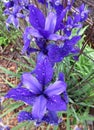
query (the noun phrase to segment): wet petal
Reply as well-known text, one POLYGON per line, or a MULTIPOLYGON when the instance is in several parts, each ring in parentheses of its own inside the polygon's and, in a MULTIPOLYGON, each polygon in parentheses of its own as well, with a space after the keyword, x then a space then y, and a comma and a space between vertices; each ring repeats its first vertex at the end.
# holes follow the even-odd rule
POLYGON ((65 101, 59 96, 55 96, 51 97, 49 100, 48 98, 47 106, 48 110, 53 111, 66 111, 67 109, 67 105, 65 101))
POLYGON ((74 36, 72 39, 68 40, 66 40, 63 47, 61 48, 62 54, 63 57, 68 56, 71 52, 76 43, 82 38, 79 36, 74 36))
POLYGON ((42 28, 43 29, 45 25, 45 18, 43 14, 38 8, 33 5, 30 5, 30 14, 29 19, 32 26, 36 29, 42 28))
POLYGON ((24 122, 22 121, 32 120, 33 118, 32 119, 32 114, 30 112, 22 111, 18 114, 18 122, 24 122))
POLYGON ((61 81, 57 81, 53 84, 48 86, 44 93, 49 96, 59 95, 60 94, 65 91, 67 86, 65 82, 61 81))
POLYGON ((57 16, 57 20, 55 28, 55 32, 59 30, 61 27, 62 21, 64 18, 67 12, 68 8, 67 8, 63 10, 62 10, 61 14, 60 14, 58 18, 57 16))
POLYGON ((28 89, 30 89, 28 90, 35 94, 39 94, 42 90, 42 86, 41 85, 38 81, 34 76, 31 75, 33 74, 28 73, 24 73, 22 76, 22 82, 24 86, 28 89))
POLYGON ((32 113, 32 115, 34 119, 41 120, 43 117, 46 111, 46 107, 47 101, 45 97, 41 95, 42 96, 37 97, 37 98, 33 106, 32 113))
POLYGON ((52 12, 50 12, 46 19, 45 28, 45 30, 50 31, 48 32, 53 33, 56 25, 56 14, 52 12))
POLYGON ((60 50, 61 50, 57 45, 53 44, 49 44, 47 47, 48 51, 48 55, 51 62, 55 63, 56 62, 60 62, 62 59, 62 54, 60 50))
POLYGON ((28 89, 20 87, 19 88, 15 88, 10 90, 5 96, 5 98, 11 98, 18 101, 22 101, 30 105, 32 105, 32 103, 33 103, 35 99, 35 95, 31 93, 28 89))
POLYGON ((47 56, 42 53, 39 53, 37 60, 37 63, 35 71, 36 77, 41 84, 44 85, 48 83, 52 80, 53 74, 53 69, 51 64, 47 56))

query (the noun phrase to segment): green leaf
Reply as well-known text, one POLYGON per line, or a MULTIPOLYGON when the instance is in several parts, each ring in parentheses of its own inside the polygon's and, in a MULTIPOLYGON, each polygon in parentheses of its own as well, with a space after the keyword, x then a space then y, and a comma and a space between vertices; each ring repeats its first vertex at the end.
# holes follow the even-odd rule
POLYGON ((7 109, 4 113, 0 115, 0 119, 1 118, 11 112, 24 104, 25 103, 19 102, 15 102, 17 103, 10 104, 9 107, 5 108, 7 109))
POLYGON ((9 70, 5 68, 0 66, 0 69, 5 73, 13 76, 16 77, 20 78, 21 75, 20 74, 16 74, 16 73, 9 70))

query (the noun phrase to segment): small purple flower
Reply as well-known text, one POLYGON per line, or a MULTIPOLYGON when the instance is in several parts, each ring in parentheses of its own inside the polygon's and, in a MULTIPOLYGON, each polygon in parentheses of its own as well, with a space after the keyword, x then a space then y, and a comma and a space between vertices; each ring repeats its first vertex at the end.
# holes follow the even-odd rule
POLYGON ((40 38, 44 39, 43 38, 47 40, 52 40, 56 41, 62 39, 60 40, 64 39, 64 37, 59 35, 60 34, 55 33, 60 29, 60 25, 62 21, 62 20, 64 17, 66 13, 65 9, 64 12, 63 10, 59 18, 57 20, 57 16, 54 12, 50 12, 46 18, 45 17, 43 13, 36 7, 32 5, 30 7, 30 14, 29 18, 30 24, 33 26, 31 27, 27 27, 25 31, 25 34, 23 35, 30 35, 36 38, 40 38))
MULTIPOLYGON (((13 98, 15 100, 19 100, 23 101, 28 104, 31 105, 33 105, 32 112, 32 117, 38 121, 42 120, 44 116, 47 112, 48 111, 46 110, 55 112, 58 111, 66 111, 67 107, 67 105, 65 101, 60 95, 61 94, 66 91, 66 83, 63 81, 61 81, 59 80, 52 84, 51 84, 47 87, 46 83, 47 84, 52 79, 48 80, 50 79, 47 80, 47 77, 43 76, 42 75, 39 81, 39 77, 38 80, 33 76, 29 73, 24 73, 22 76, 22 86, 20 87, 15 88, 10 90, 5 97, 9 98, 13 98), (40 84, 40 80, 41 80, 41 83, 43 84, 40 84), (42 78, 44 79, 41 79, 42 78)), ((46 73, 47 75, 47 70, 46 73)))
POLYGON ((76 11, 78 12, 74 13, 74 21, 77 22, 82 22, 86 20, 88 16, 88 12, 89 12, 86 8, 84 4, 83 4, 78 8, 76 8, 76 11))
POLYGON ((19 28, 19 18, 25 18, 25 17, 21 12, 21 8, 18 6, 13 6, 12 10, 6 9, 4 12, 5 15, 8 15, 8 17, 6 21, 6 25, 8 28, 11 23, 12 25, 13 23, 14 27, 19 28))

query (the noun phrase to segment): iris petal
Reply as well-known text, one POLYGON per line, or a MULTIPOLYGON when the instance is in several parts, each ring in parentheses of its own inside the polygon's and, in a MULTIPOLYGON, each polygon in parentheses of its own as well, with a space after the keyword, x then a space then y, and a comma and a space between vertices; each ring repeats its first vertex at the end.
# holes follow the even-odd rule
POLYGON ((13 99, 18 101, 22 101, 30 105, 32 105, 32 103, 33 103, 35 99, 35 95, 31 93, 28 89, 20 87, 19 88, 15 88, 10 90, 5 96, 7 98, 13 98, 13 99))
POLYGON ((33 106, 32 113, 33 118, 36 119, 41 120, 43 117, 46 111, 46 105, 47 101, 45 97, 41 95, 42 96, 37 97, 37 98, 33 106))
POLYGON ((18 116, 18 121, 21 122, 29 120, 30 120, 34 119, 32 118, 32 114, 30 112, 22 111, 21 111, 18 116))
POLYGON ((65 91, 67 86, 65 82, 61 81, 57 81, 53 84, 48 86, 44 93, 49 96, 59 95, 60 94, 65 91))
POLYGON ((59 96, 53 96, 48 100, 47 105, 48 110, 53 111, 66 111, 67 109, 67 105, 65 101, 59 96))
POLYGON ((35 77, 34 77, 29 73, 24 73, 22 76, 22 82, 24 86, 28 89, 30 89, 28 90, 35 94, 39 94, 42 90, 42 86, 41 85, 35 77))
POLYGON ((43 29, 45 25, 45 18, 43 14, 38 8, 33 5, 30 5, 30 14, 29 19, 31 24, 35 29, 39 29, 39 28, 43 29))
POLYGON ((35 71, 36 75, 36 76, 38 80, 43 86, 50 82, 52 80, 53 74, 53 69, 48 57, 49 56, 44 55, 43 53, 39 53, 37 60, 37 63, 35 71))

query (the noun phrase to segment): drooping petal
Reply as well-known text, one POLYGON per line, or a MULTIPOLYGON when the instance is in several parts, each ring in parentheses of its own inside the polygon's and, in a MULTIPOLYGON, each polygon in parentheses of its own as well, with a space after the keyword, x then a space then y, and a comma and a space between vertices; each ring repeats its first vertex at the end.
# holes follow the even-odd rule
POLYGON ((53 69, 48 57, 49 56, 44 55, 43 53, 39 53, 37 60, 37 62, 35 70, 36 77, 40 83, 44 86, 45 85, 51 81, 53 76, 53 69))
POLYGON ((28 90, 28 89, 20 87, 17 88, 16 88, 9 90, 9 91, 5 96, 5 98, 11 98, 18 101, 22 101, 30 105, 32 105, 32 103, 33 103, 35 99, 35 95, 28 90))
POLYGON ((48 32, 53 33, 56 25, 56 14, 52 12, 50 12, 46 19, 45 28, 45 30, 50 31, 48 32))
POLYGON ((50 111, 47 112, 49 113, 45 113, 47 114, 43 117, 42 121, 47 122, 47 123, 57 125, 59 122, 58 116, 57 116, 56 112, 50 111))
POLYGON ((32 115, 30 112, 22 111, 18 114, 18 122, 21 122, 29 120, 33 120, 32 115))
POLYGON ((22 76, 22 82, 24 86, 28 89, 30 89, 28 90, 35 94, 40 94, 41 90, 42 92, 42 87, 40 83, 38 81, 34 76, 31 75, 33 74, 28 73, 24 73, 22 76))
POLYGON ((33 106, 32 112, 32 116, 34 119, 41 120, 43 117, 46 111, 46 107, 47 101, 45 97, 41 95, 42 96, 38 96, 33 106))
POLYGON ((74 36, 72 39, 68 40, 66 40, 63 47, 61 48, 62 54, 63 57, 68 56, 71 52, 76 43, 80 40, 81 37, 79 36, 74 36))
POLYGON ((55 96, 51 97, 49 100, 48 98, 47 106, 48 110, 53 111, 66 111, 67 109, 67 105, 65 101, 59 96, 55 96))
POLYGON ((30 5, 30 14, 29 18, 31 25, 36 29, 40 29, 38 28, 44 29, 45 23, 45 18, 43 14, 38 8, 33 5, 30 5))
POLYGON ((56 62, 60 62, 62 59, 62 54, 60 50, 61 50, 57 45, 53 44, 49 44, 47 47, 48 51, 48 55, 51 62, 55 63, 56 62))
POLYGON ((65 82, 61 81, 57 81, 53 84, 48 86, 45 91, 44 93, 50 97, 50 96, 59 95, 63 92, 65 91, 67 86, 65 82))

